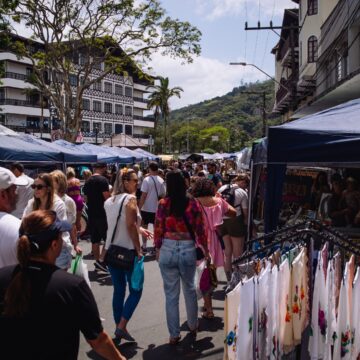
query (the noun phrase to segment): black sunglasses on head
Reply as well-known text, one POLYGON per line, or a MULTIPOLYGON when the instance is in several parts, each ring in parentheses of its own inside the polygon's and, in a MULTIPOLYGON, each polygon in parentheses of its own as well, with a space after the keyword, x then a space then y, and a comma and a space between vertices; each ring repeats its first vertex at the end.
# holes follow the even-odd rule
POLYGON ((31 187, 32 189, 43 190, 41 189, 48 187, 45 185, 40 185, 42 184, 35 185, 37 184, 32 184, 31 187))

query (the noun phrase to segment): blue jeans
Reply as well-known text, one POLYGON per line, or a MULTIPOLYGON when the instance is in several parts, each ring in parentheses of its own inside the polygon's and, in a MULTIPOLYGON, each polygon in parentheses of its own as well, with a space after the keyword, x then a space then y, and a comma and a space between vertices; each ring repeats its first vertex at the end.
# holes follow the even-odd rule
POLYGON ((113 309, 113 315, 116 325, 119 324, 122 317, 129 321, 138 304, 140 300, 142 294, 142 290, 138 291, 132 289, 131 284, 131 277, 132 271, 127 271, 109 266, 109 270, 112 280, 114 288, 112 305, 113 309), (126 286, 128 282, 129 288, 129 294, 125 302, 126 286))
POLYGON ((194 241, 190 240, 184 240, 180 241, 164 239, 160 251, 159 264, 163 281, 166 300, 166 312, 167 324, 170 335, 173 338, 180 335, 179 312, 180 278, 181 280, 185 300, 187 316, 187 322, 190 329, 195 329, 199 323, 197 318, 198 310, 197 298, 195 286, 196 256, 194 241))

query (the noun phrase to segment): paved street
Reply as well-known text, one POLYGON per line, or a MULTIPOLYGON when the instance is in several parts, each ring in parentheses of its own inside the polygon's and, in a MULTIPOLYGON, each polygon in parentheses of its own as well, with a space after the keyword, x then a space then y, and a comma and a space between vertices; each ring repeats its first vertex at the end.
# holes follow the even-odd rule
MULTIPOLYGON (((225 276, 222 270, 218 272, 220 283, 214 294, 214 310, 216 317, 212 320, 200 319, 200 330, 196 339, 192 338, 187 331, 185 307, 183 298, 181 293, 180 312, 181 320, 182 340, 178 346, 169 346, 165 315, 165 297, 163 292, 162 281, 157 262, 149 256, 145 265, 145 283, 142 298, 129 324, 128 329, 132 336, 136 339, 137 343, 129 343, 121 344, 119 349, 128 359, 161 360, 169 359, 173 360, 182 359, 223 359, 223 325, 224 295, 223 288, 225 284, 225 276)), ((92 284, 92 290, 97 301, 105 330, 112 336, 114 331, 114 325, 112 317, 112 288, 110 276, 94 272, 93 260, 84 255, 89 268, 89 273, 92 284)), ((82 337, 79 352, 79 359, 100 359, 82 337)), ((82 240, 80 244, 86 254, 90 253, 90 244, 82 240)), ((203 302, 199 302, 200 307, 203 302)))

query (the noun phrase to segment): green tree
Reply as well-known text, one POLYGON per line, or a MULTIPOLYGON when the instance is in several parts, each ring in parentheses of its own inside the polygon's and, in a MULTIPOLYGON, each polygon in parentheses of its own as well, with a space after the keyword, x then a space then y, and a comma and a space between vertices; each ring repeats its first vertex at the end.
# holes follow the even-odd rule
POLYGON ((189 23, 170 18, 157 0, 101 0, 96 2, 92 0, 19 0, 18 6, 13 10, 6 10, 6 16, 24 25, 32 31, 33 35, 29 43, 18 42, 15 47, 20 57, 27 57, 31 59, 34 71, 40 90, 54 105, 63 124, 66 139, 74 142, 82 120, 82 98, 84 93, 93 84, 103 79, 107 74, 115 73, 127 76, 129 68, 136 78, 147 79, 137 64, 145 65, 150 59, 153 53, 157 51, 164 55, 180 58, 191 63, 193 56, 200 54, 201 49, 199 43, 201 36, 200 31, 189 23), (102 73, 97 70, 103 63, 104 67, 102 73), (74 54, 79 54, 81 59, 74 58, 74 54))
POLYGON ((155 109, 154 113, 155 117, 158 117, 160 113, 163 126, 163 152, 167 152, 168 148, 170 151, 169 143, 170 145, 170 139, 167 132, 168 118, 170 114, 169 100, 176 95, 179 99, 181 96, 181 92, 184 90, 180 87, 169 88, 169 78, 160 76, 157 78, 159 81, 159 85, 148 86, 147 89, 151 91, 151 93, 149 96, 149 101, 148 106, 150 109, 153 108, 155 109))
POLYGON ((217 125, 200 131, 200 137, 202 141, 202 147, 207 148, 209 147, 218 151, 223 151, 223 152, 228 150, 229 142, 230 139, 229 136, 230 133, 228 129, 219 125, 217 125))

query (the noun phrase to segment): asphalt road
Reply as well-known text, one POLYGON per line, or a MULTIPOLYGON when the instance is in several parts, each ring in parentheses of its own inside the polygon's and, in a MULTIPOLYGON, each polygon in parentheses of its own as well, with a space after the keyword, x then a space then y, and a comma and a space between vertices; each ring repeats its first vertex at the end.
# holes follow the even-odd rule
MULTIPOLYGON (((119 348, 121 353, 129 359, 159 360, 202 359, 222 359, 224 335, 223 331, 224 295, 225 275, 222 269, 218 270, 219 285, 214 293, 213 302, 215 318, 211 320, 200 319, 200 330, 195 340, 187 331, 185 306, 183 297, 181 292, 180 307, 181 332, 182 340, 176 347, 168 345, 168 334, 165 315, 165 296, 163 290, 162 280, 157 262, 153 257, 147 256, 145 266, 145 280, 143 293, 139 304, 128 326, 129 333, 136 339, 136 343, 120 343, 119 348)), ((110 276, 94 270, 94 260, 89 256, 90 250, 90 244, 83 240, 80 244, 83 250, 85 260, 88 265, 89 273, 93 292, 98 305, 104 328, 112 338, 115 328, 112 316, 112 286, 110 276)), ((78 359, 102 359, 92 350, 82 336, 81 340, 78 359)), ((199 312, 203 302, 199 301, 199 312)))

